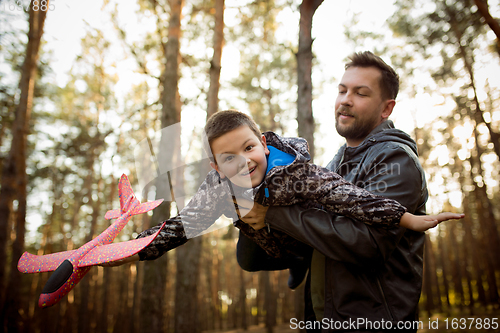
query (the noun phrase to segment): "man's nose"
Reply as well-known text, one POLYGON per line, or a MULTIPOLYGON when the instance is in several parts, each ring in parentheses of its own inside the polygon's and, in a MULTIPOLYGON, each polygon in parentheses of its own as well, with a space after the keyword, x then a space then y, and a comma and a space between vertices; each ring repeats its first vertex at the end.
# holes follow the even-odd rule
POLYGON ((343 105, 351 106, 352 104, 352 97, 351 93, 347 92, 346 93, 340 96, 340 104, 343 105))

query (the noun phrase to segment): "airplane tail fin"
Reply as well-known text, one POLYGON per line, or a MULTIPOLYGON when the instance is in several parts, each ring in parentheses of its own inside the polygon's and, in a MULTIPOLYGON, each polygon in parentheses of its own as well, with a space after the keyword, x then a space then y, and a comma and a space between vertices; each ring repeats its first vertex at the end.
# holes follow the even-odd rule
MULTIPOLYGON (((133 200, 139 201, 135 196, 130 183, 127 176, 124 174, 120 177, 119 184, 118 183, 120 204, 120 209, 110 210, 105 215, 105 219, 112 219, 120 217, 124 213, 126 212, 126 206, 127 200, 131 195, 133 200)), ((140 204, 132 211, 132 215, 135 215, 144 213, 154 209, 164 201, 161 199, 150 202, 147 202, 140 204)))
POLYGON ((132 213, 134 215, 141 214, 150 211, 154 209, 158 206, 164 201, 163 199, 159 199, 151 202, 146 202, 141 204, 134 209, 132 213))

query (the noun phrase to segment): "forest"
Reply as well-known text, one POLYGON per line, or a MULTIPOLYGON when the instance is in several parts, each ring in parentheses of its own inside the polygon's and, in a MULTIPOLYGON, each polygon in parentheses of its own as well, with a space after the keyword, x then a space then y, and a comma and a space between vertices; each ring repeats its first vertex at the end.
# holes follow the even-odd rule
POLYGON ((209 171, 202 161, 201 133, 207 117, 220 110, 237 109, 251 115, 263 130, 307 139, 315 163, 325 166, 344 142, 332 128, 334 124, 334 100, 348 54, 369 49, 394 67, 400 76, 401 86, 393 119, 397 128, 404 130, 416 141, 429 188, 428 213, 447 211, 466 213, 463 220, 446 222, 426 233, 423 287, 418 309, 423 332, 472 332, 497 331, 491 321, 500 321, 500 23, 500 0, 354 0, 345 2, 316 0, 103 0, 86 2, 54 0, 0 0, 0 332, 291 332, 290 319, 303 317, 303 286, 291 291, 287 286, 288 270, 245 272, 236 262, 237 229, 224 219, 213 231, 193 239, 159 259, 111 267, 95 266, 65 298, 51 308, 39 309, 38 298, 51 273, 21 274, 16 265, 24 251, 40 255, 76 249, 96 237, 111 224, 103 217, 108 210, 119 208, 118 181, 122 173, 128 176, 139 201, 166 199, 155 211, 133 217, 114 241, 126 241, 180 211, 209 171), (451 327, 451 318, 482 318, 484 326, 451 327), (146 169, 138 148, 145 143, 157 169, 146 169), (429 327, 428 321, 450 319, 449 327, 429 327), (178 129, 173 136, 163 135, 165 128, 178 129), (171 198, 172 187, 179 195, 171 198))

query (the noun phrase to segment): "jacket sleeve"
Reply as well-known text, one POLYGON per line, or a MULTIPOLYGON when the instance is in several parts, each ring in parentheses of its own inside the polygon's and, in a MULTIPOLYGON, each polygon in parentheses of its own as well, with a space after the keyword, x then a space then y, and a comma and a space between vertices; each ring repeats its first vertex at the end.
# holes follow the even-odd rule
MULTIPOLYGON (((397 226, 385 228, 377 228, 343 216, 334 216, 324 211, 317 209, 304 209, 297 205, 288 207, 270 207, 266 216, 266 220, 272 227, 287 233, 293 237, 309 245, 331 259, 363 266, 370 266, 386 260, 395 248, 407 229, 397 226)), ((372 160, 370 168, 362 171, 363 187, 369 191, 398 201, 411 212, 415 212, 422 201, 422 196, 425 192, 425 179, 414 155, 403 147, 395 144, 389 144, 381 151, 377 149, 377 156, 366 156, 366 160, 372 160)))
MULTIPOLYGON (((181 210, 177 216, 164 221, 168 223, 150 245, 139 252, 140 260, 153 260, 161 256, 166 252, 175 248, 187 242, 187 240, 205 233, 208 228, 211 227, 220 216, 225 215, 229 218, 237 218, 237 214, 231 199, 231 192, 226 181, 218 182, 213 180, 209 174, 198 190, 185 207, 181 210)), ((138 238, 145 237, 154 233, 160 228, 163 222, 155 226, 146 230, 139 234, 138 238)))
POLYGON ((307 207, 311 207, 315 203, 320 204, 322 208, 330 212, 352 218, 370 225, 390 226, 399 224, 402 215, 406 212, 406 208, 399 203, 398 201, 377 195, 363 188, 356 186, 345 180, 338 174, 326 169, 310 163, 302 165, 300 174, 295 180, 293 176, 287 181, 294 183, 297 190, 292 192, 303 200, 312 204, 307 207), (300 184, 303 186, 296 186, 300 184))
MULTIPOLYGON (((167 224, 163 228, 159 235, 145 248, 138 253, 139 257, 141 261, 148 260, 154 260, 160 257, 165 253, 187 242, 187 238, 184 229, 180 220, 177 215, 177 217, 166 220, 167 224)), ((146 237, 157 232, 160 227, 162 226, 163 222, 140 233, 137 238, 146 237)))

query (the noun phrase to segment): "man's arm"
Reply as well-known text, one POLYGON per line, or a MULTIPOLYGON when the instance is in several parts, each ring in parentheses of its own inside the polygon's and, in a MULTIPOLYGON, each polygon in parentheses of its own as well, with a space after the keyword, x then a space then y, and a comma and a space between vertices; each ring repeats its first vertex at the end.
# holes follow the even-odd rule
POLYGON ((289 268, 291 264, 289 259, 280 259, 274 258, 269 255, 258 245, 240 231, 237 246, 237 260, 240 267, 246 271, 254 272, 264 270, 281 270, 289 268))
MULTIPOLYGON (((326 256, 338 261, 349 262, 358 265, 373 265, 389 257, 403 235, 407 230, 401 227, 380 228, 376 226, 369 226, 357 221, 340 216, 332 216, 324 211, 313 209, 306 210, 298 206, 288 207, 270 207, 264 220, 274 228, 287 233, 298 240, 311 246, 326 256)), ((407 208, 409 212, 416 212, 425 190, 424 178, 415 156, 403 147, 390 143, 382 152, 378 151, 377 157, 367 155, 366 159, 374 161, 367 170, 359 170, 361 178, 364 182, 363 187, 369 191, 398 201, 407 208)))

